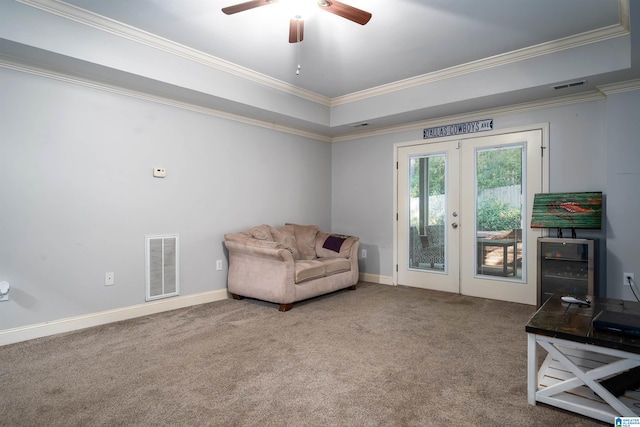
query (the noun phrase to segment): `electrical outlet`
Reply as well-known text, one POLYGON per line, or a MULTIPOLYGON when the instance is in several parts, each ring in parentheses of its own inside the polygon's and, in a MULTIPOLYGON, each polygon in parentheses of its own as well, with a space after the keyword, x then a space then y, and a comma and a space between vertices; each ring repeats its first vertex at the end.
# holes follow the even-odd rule
POLYGON ((217 271, 221 271, 223 267, 222 260, 217 260, 216 263, 216 269, 217 271))
POLYGON ((362 249, 361 252, 361 258, 367 258, 367 251, 366 249, 362 249))
POLYGON ((115 279, 114 272, 106 272, 105 275, 105 286, 111 286, 115 284, 115 279))
POLYGON ((3 281, 1 282, 0 283, 0 301, 7 301, 9 300, 9 296, 10 286, 8 282, 4 281, 3 281))
POLYGON ((634 274, 635 273, 625 273, 627 272, 623 273, 624 283, 625 286, 628 286, 635 285, 634 274))
POLYGON ((161 168, 157 167, 153 169, 153 176, 157 178, 162 178, 166 177, 166 170, 165 168, 161 168))

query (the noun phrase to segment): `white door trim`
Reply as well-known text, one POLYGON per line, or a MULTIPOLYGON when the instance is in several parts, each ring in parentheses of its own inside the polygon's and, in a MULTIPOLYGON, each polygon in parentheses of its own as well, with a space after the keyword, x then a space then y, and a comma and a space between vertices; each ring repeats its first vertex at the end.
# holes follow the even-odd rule
POLYGON ((542 134, 542 145, 543 149, 541 179, 542 177, 542 192, 549 192, 549 174, 550 170, 549 165, 549 122, 529 125, 477 133, 429 139, 424 139, 412 141, 395 143, 393 153, 393 222, 393 262, 392 266, 393 276, 393 285, 398 285, 398 213, 399 209, 398 204, 398 166, 399 158, 398 153, 400 148, 404 147, 450 141, 456 140, 461 141, 479 137, 492 136, 537 130, 540 130, 542 134))

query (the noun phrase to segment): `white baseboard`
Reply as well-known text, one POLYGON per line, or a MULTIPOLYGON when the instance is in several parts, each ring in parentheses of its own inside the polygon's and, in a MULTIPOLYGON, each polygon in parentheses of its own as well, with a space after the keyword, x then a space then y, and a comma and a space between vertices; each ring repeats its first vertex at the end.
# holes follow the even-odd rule
POLYGON ((390 285, 394 285, 392 277, 377 275, 365 273, 360 273, 359 278, 359 280, 367 282, 381 284, 390 285))
POLYGON ((67 332, 148 315, 201 304, 228 299, 227 289, 222 289, 198 294, 181 296, 149 302, 142 304, 73 317, 37 324, 0 331, 0 346, 61 333, 67 332))

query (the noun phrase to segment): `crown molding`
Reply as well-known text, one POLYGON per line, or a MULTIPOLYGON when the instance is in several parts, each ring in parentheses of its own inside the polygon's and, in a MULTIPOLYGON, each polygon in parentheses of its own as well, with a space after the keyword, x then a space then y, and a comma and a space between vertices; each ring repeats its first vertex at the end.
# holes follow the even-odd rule
POLYGON ((391 126, 371 131, 366 131, 332 138, 332 143, 338 143, 347 141, 404 132, 418 131, 422 132, 424 128, 440 126, 452 123, 456 123, 492 117, 493 118, 501 116, 548 108, 593 101, 605 99, 605 95, 601 91, 595 90, 590 92, 537 101, 511 105, 495 108, 476 111, 469 113, 442 117, 395 126, 391 126))
POLYGON ((3 68, 113 93, 212 116, 325 142, 334 143, 404 132, 421 131, 426 127, 433 127, 453 123, 462 122, 489 116, 493 117, 573 104, 601 100, 612 94, 636 90, 640 90, 640 79, 600 86, 595 90, 587 93, 571 95, 538 101, 510 105, 497 108, 481 110, 465 114, 453 115, 381 128, 376 130, 359 132, 341 136, 332 137, 270 122, 250 118, 240 115, 178 101, 170 98, 157 96, 79 77, 53 71, 16 61, 0 54, 0 68, 3 68))
POLYGON ((70 20, 85 25, 143 44, 148 46, 216 69, 263 85, 328 107, 331 103, 331 99, 241 66, 172 41, 139 29, 94 13, 59 0, 15 0, 15 1, 70 20))
MULTIPOLYGON (((349 103, 454 77, 618 37, 629 34, 629 0, 619 0, 620 24, 615 25, 554 41, 407 79, 331 99, 292 85, 155 35, 82 9, 59 0, 13 0, 18 2, 71 20, 217 69, 311 101, 329 107, 349 103)), ((525 103, 420 121, 333 137, 261 120, 253 119, 240 115, 124 88, 15 61, 11 58, 0 55, 0 67, 53 79, 183 109, 316 140, 335 143, 364 138, 410 131, 487 116, 494 117, 545 108, 604 99, 607 95, 640 89, 640 79, 631 81, 600 86, 593 92, 525 103)))
POLYGON ((495 56, 433 72, 368 89, 332 99, 331 106, 346 104, 407 89, 488 69, 506 65, 594 43, 630 34, 627 26, 619 24, 580 34, 495 56))
POLYGON ((339 97, 334 98, 330 101, 332 107, 415 87, 475 72, 537 57, 562 51, 630 34, 630 23, 629 0, 618 0, 619 16, 620 20, 618 24, 552 41, 483 59, 410 78, 364 90, 339 97))
POLYGON ((617 93, 625 92, 629 91, 640 90, 640 79, 635 79, 635 80, 598 86, 598 88, 605 96, 617 93))
POLYGON ((309 91, 238 65, 122 23, 85 10, 59 0, 14 0, 21 3, 130 40, 170 53, 269 87, 329 107, 333 107, 395 92, 434 82, 509 64, 622 36, 629 35, 629 0, 618 0, 620 15, 620 20, 618 24, 530 47, 433 72, 334 98, 328 98, 314 92, 309 91))
POLYGON ((325 142, 331 142, 331 137, 271 122, 249 118, 244 116, 194 104, 175 100, 170 98, 153 95, 139 91, 131 90, 82 77, 69 75, 16 61, 12 58, 0 55, 0 68, 26 73, 81 86, 126 96, 207 115, 243 123, 325 142))

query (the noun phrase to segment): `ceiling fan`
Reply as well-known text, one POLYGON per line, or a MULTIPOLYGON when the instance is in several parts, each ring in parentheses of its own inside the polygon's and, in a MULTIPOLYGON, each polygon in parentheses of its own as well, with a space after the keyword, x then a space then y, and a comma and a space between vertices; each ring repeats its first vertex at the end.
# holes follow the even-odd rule
MULTIPOLYGON (((326 11, 342 17, 364 26, 371 18, 373 14, 334 0, 317 0, 318 7, 326 11)), ((229 15, 244 11, 258 7, 275 3, 279 0, 253 0, 246 2, 237 4, 223 8, 222 12, 229 15)), ((295 17, 290 20, 289 39, 289 43, 296 43, 303 40, 304 20, 300 17, 295 17)))

